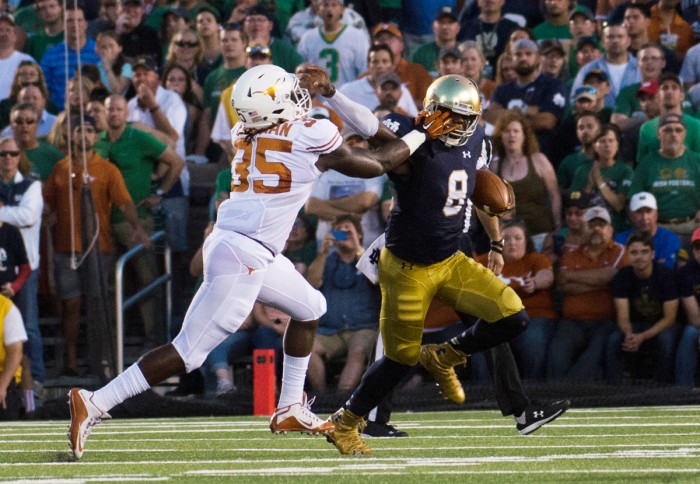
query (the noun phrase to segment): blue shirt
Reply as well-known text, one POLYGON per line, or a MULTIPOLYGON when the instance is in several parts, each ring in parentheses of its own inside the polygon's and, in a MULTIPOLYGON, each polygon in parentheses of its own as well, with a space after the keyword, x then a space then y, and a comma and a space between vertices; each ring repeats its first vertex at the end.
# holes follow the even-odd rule
MULTIPOLYGON (((50 48, 44 55, 40 64, 45 77, 51 100, 55 106, 61 108, 64 106, 66 86, 65 71, 65 51, 66 45, 64 41, 50 48)), ((89 38, 80 52, 81 64, 97 64, 102 60, 95 51, 95 41, 89 38)), ((78 64, 77 60, 78 56, 76 51, 68 47, 68 78, 72 79, 78 64)))
MULTIPOLYGON (((676 255, 681 246, 680 239, 675 233, 662 227, 658 227, 654 236, 654 243, 655 261, 662 263, 668 268, 675 269, 676 255)), ((636 230, 633 228, 617 233, 614 237, 614 241, 626 246, 628 237, 636 230)))

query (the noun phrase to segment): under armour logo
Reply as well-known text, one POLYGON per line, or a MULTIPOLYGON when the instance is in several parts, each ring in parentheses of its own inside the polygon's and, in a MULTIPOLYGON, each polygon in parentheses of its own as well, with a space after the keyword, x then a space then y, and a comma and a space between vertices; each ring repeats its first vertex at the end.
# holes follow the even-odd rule
POLYGON ((533 417, 536 418, 543 418, 544 416, 544 411, 534 411, 533 413, 533 417))
POLYGON ((409 263, 403 262, 402 265, 402 269, 407 269, 405 268, 412 269, 414 264, 413 263, 409 263))
POLYGON ((463 153, 463 157, 464 159, 468 158, 471 159, 471 153, 469 152, 463 152, 462 155, 463 153))

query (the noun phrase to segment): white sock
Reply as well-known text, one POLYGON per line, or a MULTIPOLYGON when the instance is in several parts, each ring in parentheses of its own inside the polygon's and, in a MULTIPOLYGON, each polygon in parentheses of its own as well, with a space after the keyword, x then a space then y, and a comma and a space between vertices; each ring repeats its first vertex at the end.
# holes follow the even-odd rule
POLYGON ((289 356, 285 352, 283 362, 283 375, 278 408, 286 407, 295 403, 301 403, 303 399, 304 386, 310 355, 303 357, 295 357, 289 356))
POLYGON ((94 392, 92 402, 100 409, 106 412, 117 405, 129 398, 139 394, 150 388, 150 387, 137 363, 135 363, 102 388, 94 392))

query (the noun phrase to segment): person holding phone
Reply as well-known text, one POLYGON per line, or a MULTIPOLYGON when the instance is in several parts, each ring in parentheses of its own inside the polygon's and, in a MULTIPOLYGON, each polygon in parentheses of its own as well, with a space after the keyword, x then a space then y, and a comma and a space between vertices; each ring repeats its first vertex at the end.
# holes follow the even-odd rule
POLYGON ((341 215, 334 220, 331 231, 326 233, 318 254, 307 270, 307 279, 312 286, 322 292, 328 304, 328 311, 321 317, 313 347, 307 375, 309 384, 317 394, 325 393, 327 381, 326 363, 331 360, 344 357, 346 361, 338 378, 337 391, 341 393, 349 393, 359 382, 377 337, 380 303, 380 290, 362 274, 357 271, 355 265, 364 251, 362 247, 363 233, 359 217, 351 215, 341 215))

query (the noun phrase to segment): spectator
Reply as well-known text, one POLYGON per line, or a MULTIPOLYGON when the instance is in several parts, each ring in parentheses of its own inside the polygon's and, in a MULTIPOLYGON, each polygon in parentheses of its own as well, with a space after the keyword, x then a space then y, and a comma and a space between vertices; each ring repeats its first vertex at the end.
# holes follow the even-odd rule
POLYGON ((523 219, 529 233, 534 234, 532 238, 537 252, 541 249, 543 241, 547 234, 561 228, 561 199, 557 184, 555 171, 546 156, 539 152, 537 141, 531 128, 519 113, 506 112, 498 119, 493 138, 494 158, 489 169, 512 184, 517 201, 515 215, 523 219))
POLYGON ((619 126, 623 131, 633 125, 646 118, 640 107, 638 94, 642 84, 654 82, 658 87, 658 80, 666 65, 665 55, 659 44, 646 44, 640 48, 638 55, 638 67, 641 77, 641 81, 630 85, 621 90, 616 100, 615 107, 610 121, 619 126))
POLYGON ((683 60, 688 50, 694 43, 694 35, 691 26, 685 21, 677 10, 680 0, 659 0, 659 2, 651 7, 651 16, 648 31, 649 39, 654 42, 658 42, 667 48, 677 53, 679 59, 683 60))
POLYGON ((684 141, 687 132, 684 118, 676 113, 668 113, 661 117, 658 125, 657 134, 660 141, 660 149, 655 153, 650 153, 640 160, 634 175, 630 193, 634 194, 644 191, 652 193, 657 200, 660 225, 674 232, 687 241, 697 226, 697 220, 700 216, 700 155, 686 148, 684 141))
POLYGON ((293 226, 282 253, 286 257, 293 263, 297 271, 305 276, 309 265, 313 262, 317 254, 317 245, 312 223, 306 215, 299 213, 293 226))
POLYGON ((203 91, 203 119, 212 127, 217 114, 222 92, 231 85, 246 70, 245 65, 246 55, 245 48, 248 43, 248 39, 241 26, 228 24, 224 29, 219 32, 221 43, 222 65, 214 69, 204 80, 203 91))
POLYGON ((9 97, 15 72, 22 61, 35 61, 32 57, 16 50, 15 45, 17 37, 14 21, 12 15, 4 15, 0 17, 0 100, 9 97))
POLYGON ((3 269, 2 281, 9 285, 1 287, 3 295, 12 299, 22 315, 28 337, 25 353, 30 361, 31 375, 39 388, 43 388, 45 369, 43 355, 43 346, 39 322, 38 283, 39 277, 39 248, 40 228, 43 205, 40 182, 28 177, 28 173, 20 171, 22 153, 13 138, 3 137, 0 141, 0 232, 2 240, 2 249, 6 254, 7 260, 3 260, 3 269), (17 273, 12 269, 21 264, 27 264, 26 268, 17 273), (19 240, 19 247, 15 245, 19 240))
MULTIPOLYGON (((321 26, 323 21, 319 15, 318 10, 321 0, 312 0, 309 6, 304 9, 297 12, 292 16, 287 24, 285 31, 286 35, 294 45, 298 44, 303 34, 310 30, 321 26)), ((369 35, 366 22, 362 15, 357 12, 354 5, 348 5, 344 8, 341 20, 344 24, 353 27, 361 31, 369 42, 369 35)), ((278 5, 277 17, 282 25, 284 23, 280 16, 280 5, 278 5)))
POLYGON ((29 174, 32 178, 43 181, 47 179, 53 168, 56 163, 65 156, 65 155, 52 145, 42 139, 37 139, 38 120, 37 111, 33 105, 28 103, 21 103, 13 107, 11 115, 11 127, 13 137, 18 146, 31 165, 31 171, 29 174))
POLYGON ((84 77, 71 79, 68 83, 66 91, 65 106, 65 110, 70 116, 77 115, 85 111, 90 98, 90 95, 94 88, 94 85, 90 79, 85 76, 84 77))
POLYGON ((197 69, 198 73, 197 81, 202 84, 210 72, 221 65, 222 61, 221 51, 220 34, 221 29, 218 12, 213 8, 204 6, 199 9, 195 18, 195 29, 201 41, 202 47, 201 58, 197 69))
MULTIPOLYGON (((368 52, 368 71, 367 75, 355 81, 346 84, 340 88, 340 91, 351 99, 365 106, 370 110, 375 108, 380 103, 376 93, 376 84, 379 78, 395 72, 394 66, 395 64, 392 49, 385 45, 380 44, 376 44, 371 46, 368 52)), ((399 100, 398 106, 407 113, 417 113, 418 111, 414 102, 414 98, 405 83, 402 86, 402 94, 399 100)))
POLYGON ((697 288, 700 287, 700 227, 693 232, 691 239, 692 253, 688 260, 687 264, 677 271, 678 281, 678 292, 686 318, 686 325, 683 327, 677 350, 675 373, 675 384, 692 389, 695 385, 695 376, 697 367, 698 343, 700 336, 700 293, 697 288))
POLYGON ((22 404, 22 398, 19 386, 22 375, 21 363, 23 343, 27 341, 27 337, 20 312, 13 304, 11 300, 0 294, 0 315, 2 322, 3 333, 0 337, 2 347, 0 351, 0 393, 0 420, 19 420, 22 404))
POLYGON ((591 70, 598 69, 602 70, 610 80, 611 90, 605 97, 605 105, 610 108, 614 107, 616 98, 622 88, 641 81, 641 76, 637 67, 636 58, 628 52, 630 41, 629 35, 624 27, 620 25, 609 25, 604 28, 602 40, 605 52, 602 57, 583 66, 578 73, 570 90, 574 93, 577 88, 584 84, 584 78, 591 70))
POLYGON ((404 46, 403 35, 401 31, 395 24, 383 24, 376 25, 372 32, 373 44, 384 44, 388 46, 393 54, 391 59, 393 64, 393 68, 399 76, 404 84, 410 92, 417 107, 422 108, 424 97, 428 87, 432 82, 432 78, 426 69, 421 65, 410 62, 403 57, 404 46))
POLYGON ((294 72, 296 67, 303 62, 303 59, 292 45, 286 41, 272 36, 273 24, 274 17, 264 6, 254 6, 247 9, 243 22, 243 27, 248 37, 249 43, 259 43, 268 46, 271 52, 272 64, 279 66, 289 72, 294 72))
POLYGON ((677 73, 681 67, 681 59, 674 50, 668 48, 657 40, 655 41, 649 36, 650 30, 649 26, 651 15, 648 5, 640 3, 631 3, 626 6, 624 13, 624 26, 630 37, 630 43, 629 52, 638 58, 639 52, 645 45, 650 44, 656 45, 662 50, 666 65, 665 69, 677 73))
POLYGON ((363 251, 362 244, 363 232, 358 219, 350 215, 342 215, 335 218, 332 225, 333 232, 325 232, 318 255, 309 266, 307 272, 307 279, 311 285, 322 292, 328 303, 328 311, 320 319, 307 375, 310 386, 319 393, 325 392, 327 375, 325 364, 331 359, 346 355, 346 362, 339 378, 337 388, 338 392, 350 392, 359 382, 376 339, 379 320, 380 295, 378 287, 374 286, 355 266, 363 251))
MULTIPOLYGON (((49 113, 46 109, 46 101, 43 91, 37 87, 30 85, 21 89, 17 98, 18 104, 30 104, 36 112, 41 113, 38 119, 36 130, 36 136, 43 138, 47 136, 56 120, 56 116, 49 113)), ((14 128, 11 115, 10 116, 10 126, 2 130, 0 136, 5 136, 14 135, 14 128)))
POLYGON ((617 324, 617 330, 612 333, 608 339, 606 353, 606 378, 610 383, 617 384, 621 383, 625 366, 632 368, 643 366, 642 353, 648 357, 648 351, 652 348, 656 349, 653 365, 655 369, 655 379, 661 383, 672 383, 674 379, 676 344, 679 328, 676 324, 676 317, 679 302, 675 276, 672 270, 654 261, 654 240, 649 233, 635 233, 628 238, 626 247, 630 265, 620 269, 613 279, 611 284, 617 324))
MULTIPOLYGON (((77 376, 77 351, 81 306, 81 295, 99 297, 101 288, 90 281, 85 272, 87 265, 82 265, 76 269, 72 266, 72 254, 80 255, 88 248, 83 245, 81 234, 81 191, 83 182, 89 182, 95 205, 95 212, 99 220, 98 253, 101 267, 105 268, 100 275, 103 287, 107 287, 107 278, 112 249, 109 219, 110 210, 114 206, 121 210, 133 227, 138 241, 150 247, 150 240, 140 224, 136 209, 117 167, 96 154, 93 148, 97 138, 94 119, 86 115, 82 121, 76 118, 72 123, 71 142, 73 146, 73 158, 63 158, 55 167, 43 187, 43 193, 47 216, 55 215, 54 260, 55 274, 58 293, 62 303, 62 327, 64 339, 64 375, 77 376), (82 177, 86 170, 90 177, 82 177), (71 177, 70 166, 76 177, 71 177), (70 185, 64 180, 75 180, 70 185), (74 191, 71 198, 69 190, 74 191), (73 206, 67 202, 72 199, 73 206), (87 159, 87 166, 82 162, 87 159)), ((100 366, 101 354, 100 359, 91 363, 100 366)), ((87 310, 93 310, 88 303, 87 310)))
MULTIPOLYGON (((593 105, 585 106, 597 113, 600 120, 604 123, 609 123, 612 112, 612 108, 606 106, 605 99, 611 90, 610 81, 606 73, 599 69, 593 69, 586 74, 584 78, 584 86, 590 86, 594 88, 596 96, 595 102, 593 105)), ((578 87, 577 90, 572 93, 575 96, 582 91, 578 87)))
POLYGON ((622 132, 622 144, 620 152, 620 157, 622 161, 634 168, 637 166, 637 154, 640 137, 640 132, 644 122, 659 116, 660 112, 659 105, 659 100, 656 94, 658 91, 658 82, 654 81, 649 81, 640 87, 637 94, 641 111, 645 117, 643 118, 632 118, 637 120, 637 123, 632 125, 622 132))
POLYGON ((48 49, 64 40, 63 8, 59 0, 38 0, 35 4, 38 19, 42 25, 42 29, 28 38, 24 47, 24 52, 31 56, 36 62, 40 62, 44 54, 48 49))
POLYGON ((71 4, 66 7, 64 15, 67 26, 65 41, 55 45, 46 51, 40 64, 43 71, 50 94, 50 101, 56 106, 64 106, 66 87, 66 67, 70 80, 74 75, 77 65, 78 52, 80 52, 81 64, 96 64, 100 61, 100 57, 95 51, 95 42, 86 36, 86 29, 87 25, 84 14, 83 9, 71 4), (68 56, 67 60, 65 53, 67 47, 68 56))
POLYGON ((401 81, 398 75, 394 73, 381 76, 377 81, 376 84, 375 92, 379 101, 379 106, 382 106, 392 112, 397 112, 406 116, 416 116, 405 112, 404 110, 399 107, 399 103, 403 95, 401 81))
POLYGON ((671 269, 676 268, 676 254, 681 249, 680 239, 676 234, 665 228, 658 226, 658 211, 656 199, 653 194, 646 192, 638 192, 631 197, 629 207, 629 218, 633 227, 615 235, 615 242, 626 245, 630 236, 635 233, 647 233, 653 238, 654 246, 654 261, 671 269))
MULTIPOLYGON (((48 101, 49 93, 44 77, 43 73, 39 65, 33 61, 29 60, 21 61, 15 72, 9 97, 0 101, 0 127, 5 127, 9 122, 9 116, 11 108, 17 101, 17 97, 21 89, 31 85, 39 88, 42 92, 48 101)), ((56 107, 53 107, 54 112, 56 107)))
POLYGON ((457 65, 462 64, 463 66, 461 72, 456 69, 448 71, 443 68, 443 63, 448 59, 454 56, 449 56, 450 50, 441 53, 439 67, 439 75, 452 74, 459 74, 471 79, 476 83, 479 88, 479 92, 481 99, 482 110, 488 108, 491 97, 496 86, 495 82, 491 79, 483 75, 484 69, 487 61, 475 41, 466 41, 459 45, 459 50, 461 53, 461 59, 452 61, 457 65))
POLYGON ((659 147, 658 128, 660 119, 667 114, 678 114, 687 128, 686 134, 684 138, 685 146, 693 152, 700 152, 700 121, 692 116, 683 113, 682 106, 685 95, 679 77, 669 72, 663 72, 659 78, 659 85, 657 94, 660 112, 659 116, 643 123, 640 129, 639 140, 637 152, 637 163, 640 164, 649 154, 658 152, 659 147))
MULTIPOLYGON (((154 227, 153 211, 163 202, 163 197, 177 182, 185 162, 173 151, 154 137, 127 124, 129 113, 126 100, 121 95, 112 95, 106 100, 107 116, 107 130, 100 134, 94 148, 98 155, 114 164, 119 170, 130 196, 137 208, 140 225, 148 235, 152 234, 154 227), (152 176, 158 164, 163 164, 165 168, 161 185, 154 191, 151 187, 152 176)), ((120 213, 113 211, 110 222, 116 248, 120 254, 134 247, 138 243, 137 230, 129 220, 120 213)), ((152 346, 160 341, 163 337, 161 329, 157 325, 155 302, 151 298, 140 305, 143 322, 145 328, 146 346, 152 346)), ((142 251, 134 259, 132 264, 139 279, 141 286, 145 286, 156 278, 157 273, 154 255, 151 251, 142 251)))
POLYGON ((569 84, 572 84, 581 67, 600 58, 602 54, 597 38, 592 36, 584 36, 579 39, 575 45, 575 53, 574 62, 569 61, 569 71, 570 77, 569 84))
POLYGON ((564 192, 569 192, 571 188, 576 170, 581 166, 590 166, 595 156, 594 143, 600 133, 601 123, 596 113, 592 111, 583 111, 576 116, 576 135, 579 145, 562 160, 557 169, 557 178, 559 186, 564 192))
POLYGON ((496 87, 509 83, 517 79, 517 75, 514 68, 514 64, 515 62, 510 52, 504 52, 498 59, 496 66, 495 80, 496 87))
POLYGON ((588 237, 587 227, 584 221, 584 217, 587 210, 590 206, 590 197, 580 192, 570 192, 564 200, 564 218, 565 228, 561 229, 558 233, 551 233, 545 239, 541 252, 549 257, 553 264, 557 263, 563 254, 577 250, 586 241, 588 237))
POLYGON ((342 19, 344 7, 342 0, 321 0, 318 4, 318 12, 324 23, 317 29, 310 30, 303 35, 299 42, 297 49, 305 62, 323 66, 326 70, 331 81, 338 87, 348 82, 353 81, 368 68, 366 55, 370 45, 363 32, 343 23, 342 19))
POLYGON ((510 49, 515 61, 516 80, 499 86, 495 90, 488 109, 483 114, 484 119, 493 124, 504 114, 504 110, 510 110, 522 114, 525 122, 535 131, 541 151, 546 155, 551 147, 555 133, 553 129, 563 117, 566 100, 566 92, 562 82, 540 72, 539 68, 541 61, 537 45, 533 41, 525 39, 518 42, 510 49))
POLYGON ((592 207, 587 210, 584 220, 588 229, 588 239, 579 249, 564 254, 561 259, 557 279, 558 287, 564 294, 562 318, 558 323, 550 344, 547 362, 547 376, 548 380, 569 379, 578 382, 600 380, 603 375, 603 363, 607 340, 614 329, 614 311, 610 283, 619 269, 628 263, 624 247, 614 242, 610 216, 606 209, 601 207, 592 207))
POLYGON ((413 53, 411 57, 411 61, 421 65, 426 68, 432 77, 438 77, 438 70, 437 70, 440 52, 444 50, 452 49, 457 47, 457 37, 460 30, 460 26, 457 14, 452 7, 447 6, 439 9, 432 23, 432 28, 434 39, 419 46, 413 53))
MULTIPOLYGON (((522 377, 526 379, 544 380, 546 359, 549 342, 554 332, 555 322, 557 318, 551 290, 554 282, 552 263, 547 256, 536 252, 523 221, 515 219, 504 222, 501 233, 505 243, 503 251, 504 265, 500 278, 516 291, 529 315, 530 321, 526 330, 515 338, 510 343, 522 377)), ((484 254, 475 259, 487 268, 488 265, 488 255, 484 254)))
POLYGON ((487 70, 486 77, 494 77, 498 58, 507 51, 507 45, 510 35, 517 29, 518 24, 503 15, 504 0, 477 0, 479 8, 479 15, 469 19, 465 15, 462 19, 458 41, 472 40, 477 43, 487 62, 487 70))
MULTIPOLYGON (((163 49, 163 54, 166 53, 174 35, 179 32, 188 29, 190 19, 189 12, 184 8, 177 5, 174 5, 163 12, 161 27, 160 26, 159 35, 163 49)), ((148 17, 149 19, 155 10, 155 8, 148 17)))
POLYGON ((596 51, 600 56, 596 34, 596 25, 595 18, 591 11, 587 6, 579 5, 570 11, 568 18, 569 31, 572 37, 568 51, 568 78, 573 79, 577 73, 580 66, 598 57, 589 58, 583 62, 579 62, 577 57, 582 47, 586 47, 586 53, 581 56, 588 55, 595 55, 596 51))
POLYGON ((96 50, 101 59, 97 66, 99 70, 102 83, 110 93, 122 94, 126 91, 130 84, 132 75, 132 67, 126 60, 122 52, 122 47, 120 43, 120 36, 113 31, 102 31, 97 34, 96 41, 96 50))
POLYGON ((114 31, 116 28, 116 24, 119 14, 119 0, 100 0, 99 13, 97 18, 89 21, 86 32, 89 37, 93 39, 96 39, 98 33, 104 31, 114 31))
POLYGON ((567 77, 567 73, 564 68, 566 57, 566 53, 564 48, 560 41, 556 39, 545 39, 540 46, 540 54, 542 58, 542 64, 541 68, 542 72, 560 80, 565 81, 567 77))
POLYGON ((202 118, 202 112, 201 105, 193 91, 193 86, 195 83, 192 79, 188 70, 178 64, 172 64, 167 67, 164 72, 162 77, 161 86, 168 90, 178 94, 185 104, 188 113, 184 131, 185 139, 185 151, 188 156, 194 154, 203 154, 205 146, 200 150, 196 149, 200 130, 204 130, 207 137, 210 131, 207 121, 202 118))
POLYGON ((545 21, 535 26, 532 31, 536 40, 540 41, 550 39, 556 39, 562 41, 568 49, 571 43, 572 35, 569 29, 569 14, 572 2, 569 0, 548 0, 544 2, 545 21))
POLYGON ((571 190, 585 193, 592 196, 592 205, 604 206, 612 216, 612 226, 616 232, 624 230, 628 227, 625 211, 627 204, 627 198, 633 175, 633 170, 618 159, 620 143, 620 131, 616 126, 607 124, 601 127, 600 132, 594 142, 594 156, 593 163, 579 166, 574 173, 571 190))
MULTIPOLYGON (((400 6, 401 10, 398 16, 400 23, 398 26, 405 35, 405 39, 402 39, 406 46, 406 53, 412 52, 419 46, 431 40, 432 36, 432 31, 431 27, 436 11, 446 6, 456 9, 457 5, 456 0, 402 0, 400 6)), ((404 81, 405 83, 405 78, 401 76, 404 81)))
POLYGON ((193 83, 193 91, 200 105, 203 98, 203 90, 200 84, 204 82, 204 78, 200 69, 200 63, 202 59, 203 46, 201 40, 198 35, 194 30, 188 29, 175 34, 166 54, 165 61, 166 66, 177 64, 186 69, 193 83))
POLYGON ((116 21, 115 30, 120 37, 122 48, 122 52, 127 62, 133 65, 137 58, 145 56, 149 56, 159 61, 162 48, 158 34, 155 30, 144 23, 145 13, 145 8, 143 0, 120 0, 120 8, 116 21))
POLYGON ((56 116, 56 120, 49 133, 46 138, 47 142, 57 149, 62 153, 66 153, 68 149, 67 122, 67 115, 66 111, 63 111, 56 116))

